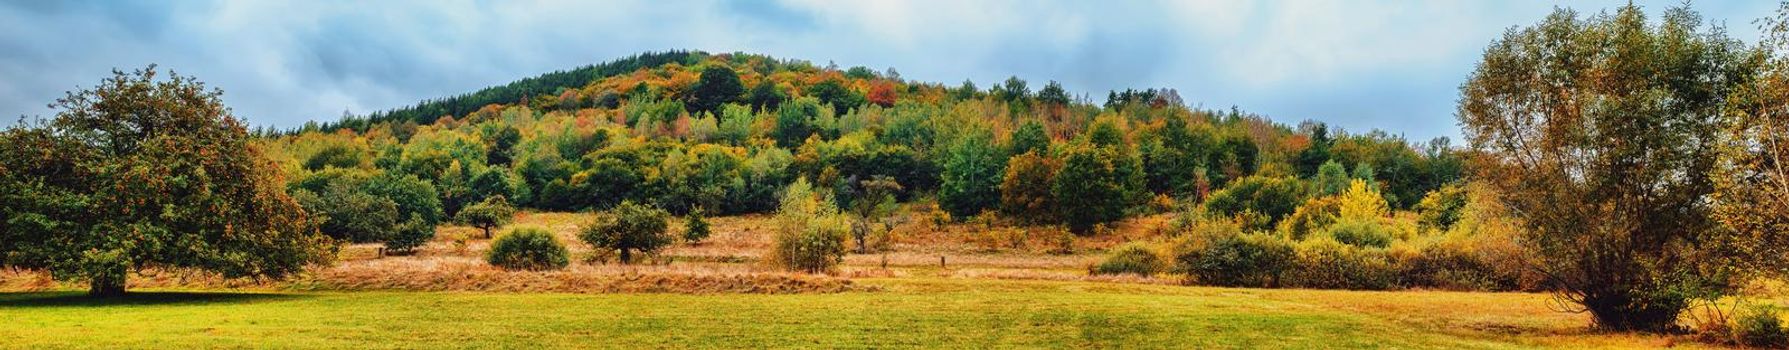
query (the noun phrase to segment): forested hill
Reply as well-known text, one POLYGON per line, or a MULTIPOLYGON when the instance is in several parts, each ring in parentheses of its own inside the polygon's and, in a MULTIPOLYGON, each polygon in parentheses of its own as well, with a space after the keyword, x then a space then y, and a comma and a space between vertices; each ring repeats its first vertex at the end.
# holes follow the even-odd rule
MULTIPOLYGON (((1444 139, 1415 145, 1383 132, 1343 133, 1309 121, 1295 128, 1237 110, 1191 110, 1172 89, 1114 90, 1102 101, 1075 99, 1053 80, 1034 90, 1031 83, 1013 77, 983 89, 968 81, 958 85, 905 81, 892 69, 882 72, 861 67, 842 69, 756 55, 675 51, 646 54, 536 77, 400 109, 287 131, 265 141, 282 163, 295 195, 315 212, 352 211, 368 192, 395 195, 393 188, 411 188, 415 198, 434 197, 435 204, 397 202, 395 223, 415 215, 430 223, 456 215, 463 208, 495 199, 526 208, 554 211, 601 209, 626 201, 646 203, 678 213, 698 209, 721 214, 774 211, 781 188, 800 179, 830 191, 842 209, 870 190, 865 186, 892 187, 898 200, 937 204, 941 215, 959 219, 987 213, 1038 224, 1063 224, 1079 232, 1132 215, 1190 207, 1245 217, 1253 227, 1270 228, 1310 197, 1329 194, 1352 178, 1372 184, 1395 210, 1413 208, 1427 194, 1460 178, 1461 161, 1444 139)), ((352 229, 325 227, 325 233, 352 229)))

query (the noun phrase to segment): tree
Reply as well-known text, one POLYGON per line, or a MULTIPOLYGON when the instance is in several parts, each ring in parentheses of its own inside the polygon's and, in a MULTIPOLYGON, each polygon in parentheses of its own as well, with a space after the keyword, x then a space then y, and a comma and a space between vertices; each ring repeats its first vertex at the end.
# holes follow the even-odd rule
POLYGON ((488 136, 490 144, 486 157, 488 165, 509 166, 514 158, 514 146, 521 141, 520 131, 515 127, 507 125, 502 125, 495 132, 488 136))
POLYGON ((1063 159, 1061 168, 1054 178, 1051 189, 1052 196, 1057 199, 1056 206, 1060 213, 1059 217, 1067 223, 1071 231, 1081 234, 1089 233, 1095 225, 1115 221, 1123 217, 1125 209, 1129 207, 1126 185, 1118 168, 1119 156, 1115 150, 1105 147, 1098 147, 1080 141, 1064 147, 1062 154, 1063 159))
POLYGON ((607 211, 599 213, 593 221, 581 227, 578 236, 582 240, 596 249, 618 251, 620 263, 627 264, 632 262, 633 252, 652 253, 671 243, 671 236, 667 235, 669 214, 661 209, 627 200, 607 211))
POLYGON ((17 124, 0 133, 0 219, 0 266, 47 270, 58 279, 88 279, 91 296, 122 296, 128 273, 146 267, 204 269, 230 277, 256 276, 278 278, 298 272, 304 265, 329 260, 328 238, 320 235, 301 207, 287 195, 280 172, 257 145, 241 121, 222 104, 220 90, 209 90, 193 78, 172 73, 163 81, 153 66, 130 73, 117 71, 93 90, 71 92, 51 105, 60 112, 47 122, 17 124))
POLYGON ((1789 104, 1789 37, 1789 5, 1782 5, 1776 16, 1765 20, 1766 35, 1760 45, 1764 51, 1757 57, 1765 62, 1760 78, 1750 84, 1745 84, 1729 102, 1734 115, 1724 128, 1725 137, 1714 176, 1716 195, 1714 214, 1730 231, 1720 239, 1731 263, 1770 277, 1789 276, 1789 112, 1782 107, 1789 104))
POLYGON ((1045 105, 1053 105, 1060 106, 1067 105, 1070 101, 1070 97, 1064 88, 1057 82, 1052 80, 1041 90, 1039 91, 1037 99, 1045 105))
POLYGON ((1329 196, 1339 194, 1348 189, 1350 178, 1345 167, 1339 163, 1332 160, 1323 163, 1318 169, 1312 181, 1315 190, 1313 194, 1317 196, 1329 196))
POLYGON ((839 213, 830 194, 815 190, 804 177, 798 179, 786 188, 776 214, 772 248, 767 257, 777 265, 789 270, 816 273, 829 271, 842 261, 845 251, 847 218, 839 213))
POLYGON ((685 215, 685 228, 683 234, 683 239, 688 243, 693 244, 697 244, 709 237, 711 234, 711 228, 705 217, 704 211, 699 207, 692 210, 685 215))
POLYGON ((1742 59, 1748 51, 1716 29, 1702 33, 1700 16, 1682 7, 1668 10, 1659 24, 1650 26, 1639 7, 1628 5, 1611 15, 1580 18, 1570 10, 1558 10, 1535 26, 1510 31, 1486 49, 1483 60, 1462 87, 1458 115, 1472 147, 1483 154, 1475 164, 1481 178, 1502 194, 1501 199, 1529 232, 1525 240, 1540 258, 1537 264, 1560 299, 1590 313, 1598 325, 1608 330, 1669 330, 1692 299, 1719 296, 1725 288, 1723 266, 1709 266, 1700 257, 1715 253, 1709 238, 1718 229, 1709 217, 1711 178, 1726 100, 1739 84, 1750 82, 1758 68, 1742 59))
POLYGON ((456 214, 456 221, 481 229, 485 238, 492 238, 491 230, 506 225, 514 220, 515 210, 504 197, 499 195, 487 198, 480 202, 466 207, 456 214))
POLYGON ((1049 151, 1051 139, 1043 125, 1035 120, 1029 120, 1012 131, 1008 142, 1009 146, 1008 154, 1016 156, 1031 152, 1042 154, 1049 151))
POLYGON ((898 209, 895 194, 903 190, 903 186, 889 176, 875 175, 869 179, 860 181, 856 187, 856 198, 852 199, 849 211, 854 217, 852 228, 852 235, 856 242, 857 250, 860 254, 869 252, 868 237, 872 235, 872 230, 877 230, 883 219, 898 209))
POLYGON ((327 146, 313 155, 305 161, 304 168, 313 171, 322 170, 329 167, 344 168, 352 168, 359 167, 365 161, 366 157, 362 150, 345 145, 336 144, 327 146))
POLYGON ((829 79, 810 86, 805 91, 806 95, 817 99, 819 103, 831 105, 835 115, 844 115, 851 109, 859 107, 865 103, 865 98, 860 94, 847 88, 842 81, 835 79, 829 79))
POLYGON ((1056 201, 1051 189, 1056 175, 1061 165, 1053 159, 1034 152, 1027 152, 1010 158, 1006 170, 1003 180, 1000 185, 1001 195, 1001 208, 1004 213, 1026 222, 1035 223, 1049 222, 1056 211, 1056 201))
POLYGON ((781 103, 787 99, 786 93, 779 89, 774 81, 767 79, 762 79, 752 88, 746 102, 755 110, 769 111, 778 109, 781 103))
POLYGON ((888 81, 879 81, 873 83, 869 91, 866 95, 867 101, 882 107, 892 107, 897 98, 896 87, 895 83, 888 81))
POLYGON ((1274 177, 1252 176, 1237 181, 1228 187, 1212 193, 1203 204, 1206 212, 1231 217, 1243 216, 1247 220, 1245 229, 1263 229, 1275 227, 1281 219, 1295 212, 1305 198, 1305 186, 1299 179, 1288 177, 1274 177))
POLYGON ((323 193, 314 193, 301 189, 292 194, 293 198, 310 214, 322 233, 339 241, 363 243, 387 240, 396 232, 399 221, 399 215, 395 202, 389 199, 368 194, 358 190, 355 183, 337 182, 329 185, 323 193))
POLYGON ((941 175, 941 181, 938 197, 939 204, 954 217, 965 218, 978 214, 984 210, 995 208, 999 202, 999 187, 1003 171, 1004 162, 1000 160, 999 150, 992 143, 992 136, 987 131, 975 131, 959 139, 947 150, 941 175))
POLYGON ((1307 122, 1310 127, 1310 145, 1297 153, 1293 162, 1299 176, 1313 176, 1322 165, 1330 161, 1330 150, 1334 142, 1329 136, 1327 124, 1307 122))
POLYGON ((719 114, 719 107, 727 103, 737 102, 739 97, 746 92, 737 73, 727 66, 718 64, 708 66, 701 71, 699 79, 690 95, 687 105, 692 112, 707 112, 713 114, 719 114))
POLYGON ((816 131, 814 120, 820 116, 820 103, 815 98, 799 98, 778 108, 776 113, 775 128, 773 132, 778 147, 793 149, 799 146, 816 131))

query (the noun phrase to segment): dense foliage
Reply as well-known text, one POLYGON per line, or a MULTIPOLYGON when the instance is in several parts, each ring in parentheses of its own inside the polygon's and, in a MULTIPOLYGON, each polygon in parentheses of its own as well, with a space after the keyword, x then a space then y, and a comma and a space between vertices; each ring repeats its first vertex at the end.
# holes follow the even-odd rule
POLYGON ((598 250, 617 251, 620 263, 627 264, 633 261, 633 252, 650 254, 671 243, 672 237, 667 234, 669 214, 660 209, 628 201, 624 202, 609 210, 598 214, 595 220, 580 227, 578 237, 598 250))
MULTIPOLYGON (((284 177, 255 143, 240 120, 221 104, 220 91, 207 89, 192 78, 171 73, 163 80, 153 66, 130 73, 116 71, 95 89, 69 93, 52 105, 59 113, 50 121, 24 122, 0 132, 0 266, 45 269, 60 279, 88 279, 93 296, 114 296, 124 293, 128 273, 147 267, 194 268, 214 271, 230 277, 255 276, 280 277, 298 272, 307 263, 329 260, 328 238, 321 236, 301 205, 286 194, 284 177)), ((377 210, 378 216, 339 218, 349 236, 377 235, 395 219, 395 204, 349 195, 345 209, 377 210)))
POLYGON ((564 268, 569 264, 569 254, 565 246, 549 231, 536 227, 522 227, 514 229, 492 241, 491 247, 486 256, 487 261, 492 265, 508 269, 529 270, 552 270, 564 268))

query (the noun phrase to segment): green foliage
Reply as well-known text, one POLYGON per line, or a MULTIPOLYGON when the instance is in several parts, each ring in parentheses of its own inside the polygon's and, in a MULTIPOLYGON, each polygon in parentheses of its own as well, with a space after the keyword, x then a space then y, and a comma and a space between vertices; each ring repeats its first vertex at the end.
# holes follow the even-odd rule
POLYGON ((1278 223, 1277 230, 1290 240, 1303 240, 1314 234, 1327 232, 1340 218, 1340 198, 1335 196, 1312 198, 1301 205, 1289 216, 1278 223))
POLYGON ((963 218, 973 216, 985 210, 996 208, 1000 200, 999 188, 1005 165, 1001 159, 1000 150, 993 144, 991 135, 984 131, 973 132, 954 143, 946 153, 938 196, 939 205, 955 217, 963 218))
POLYGON ((766 256, 770 261, 788 270, 815 273, 830 271, 841 262, 845 252, 847 218, 839 213, 830 194, 817 191, 804 179, 797 179, 793 184, 789 185, 783 195, 775 220, 776 231, 773 237, 772 249, 766 256))
POLYGON ((690 212, 685 215, 685 226, 682 237, 685 242, 692 244, 696 244, 708 238, 711 234, 711 228, 705 217, 705 213, 699 208, 690 212))
POLYGON ((1262 216, 1265 220, 1247 228, 1253 230, 1271 228, 1286 216, 1291 215, 1304 200, 1304 185, 1299 179, 1287 177, 1275 178, 1255 176, 1244 178, 1228 187, 1211 194, 1203 204, 1207 212, 1220 215, 1233 217, 1250 213, 1262 216))
POLYGON ((1466 190, 1461 185, 1448 185, 1426 194, 1415 208, 1418 215, 1418 225, 1424 232, 1445 232, 1451 229, 1455 223, 1460 220, 1468 200, 1466 190))
POLYGON ((1116 248, 1109 253, 1107 257, 1094 268, 1094 272, 1098 274, 1133 274, 1141 276, 1152 276, 1164 269, 1165 262, 1154 250, 1145 244, 1131 243, 1116 248))
POLYGON ((669 214, 663 210, 629 201, 624 201, 615 207, 598 215, 593 221, 580 227, 578 237, 598 250, 618 250, 621 263, 625 264, 633 262, 632 252, 650 254, 670 244, 672 239, 667 233, 669 214))
POLYGON ((1789 332, 1784 329, 1779 312, 1775 306, 1764 305, 1749 307, 1741 311, 1735 319, 1732 330, 1734 339, 1741 344, 1752 347, 1765 348, 1778 348, 1789 345, 1789 332))
POLYGON ((1393 233, 1390 228, 1376 221, 1364 220, 1343 220, 1327 228, 1324 235, 1337 242, 1355 246, 1382 248, 1390 245, 1393 240, 1393 233))
POLYGON ((456 214, 455 221, 478 228, 483 232, 486 239, 492 236, 491 231, 513 221, 516 210, 503 196, 493 196, 473 205, 466 207, 456 214))
POLYGON ((1039 102, 1048 105, 1067 105, 1070 101, 1070 97, 1064 88, 1056 81, 1053 80, 1048 82, 1046 86, 1039 91, 1037 98, 1039 102))
POLYGON ((418 216, 412 216, 410 219, 398 225, 395 231, 384 241, 387 252, 397 254, 407 254, 424 245, 435 236, 435 225, 426 222, 418 216))
POLYGON ((367 161, 364 150, 358 149, 345 145, 336 144, 327 146, 307 159, 304 164, 304 169, 316 171, 331 167, 340 168, 353 168, 360 167, 367 161))
POLYGON ((1297 267, 1297 254, 1293 245, 1277 237, 1260 234, 1233 233, 1210 237, 1209 243, 1197 244, 1183 244, 1176 254, 1175 261, 1177 266, 1198 282, 1210 285, 1240 287, 1279 287, 1288 271, 1297 267))
POLYGON ((431 228, 442 221, 442 206, 436 190, 433 185, 413 175, 404 175, 388 172, 369 178, 360 189, 367 194, 392 200, 397 209, 399 218, 419 218, 422 224, 431 228))
POLYGON ((1054 178, 1051 191, 1053 197, 1059 199, 1056 203, 1060 219, 1067 223, 1071 231, 1081 234, 1088 234, 1095 225, 1111 222, 1123 218, 1125 211, 1131 204, 1128 194, 1140 178, 1128 178, 1121 171, 1124 163, 1136 160, 1123 158, 1119 152, 1108 147, 1097 147, 1081 143, 1067 145, 1063 151, 1063 165, 1054 178))
POLYGON ((777 146, 785 148, 794 148, 804 143, 806 139, 817 131, 816 120, 820 117, 822 112, 819 100, 809 97, 804 97, 782 104, 776 111, 775 129, 773 131, 777 146))
POLYGON ((738 101, 745 89, 738 76, 732 69, 723 65, 711 65, 702 70, 698 81, 691 92, 688 107, 693 111, 699 112, 718 113, 718 108, 724 104, 738 101))
POLYGON ((1042 155, 1048 153, 1051 142, 1051 139, 1042 123, 1031 119, 1013 130, 1008 141, 1009 146, 1007 153, 1015 156, 1033 152, 1042 155))
POLYGON ((314 193, 301 189, 293 193, 293 197, 318 225, 318 229, 326 235, 340 241, 357 242, 368 242, 383 241, 393 236, 397 230, 399 222, 399 213, 394 202, 389 199, 364 193, 346 183, 333 183, 322 193, 314 193))
POLYGON ((1326 196, 1337 195, 1348 189, 1350 178, 1344 166, 1332 160, 1324 163, 1317 169, 1317 173, 1312 181, 1315 190, 1313 194, 1317 196, 1326 196))
POLYGON ((486 257, 490 264, 507 269, 526 270, 555 270, 565 268, 569 263, 569 254, 566 248, 550 231, 536 227, 523 227, 514 229, 494 240, 486 257))
POLYGON ((850 200, 849 211, 852 216, 852 235, 855 240, 858 253, 868 253, 872 247, 871 236, 884 235, 889 226, 882 221, 888 216, 893 214, 899 207, 894 194, 902 190, 903 186, 892 178, 878 175, 869 179, 860 181, 853 189, 852 194, 854 198, 850 200))
POLYGON ((863 94, 849 89, 840 81, 835 79, 829 79, 807 87, 804 92, 806 96, 810 96, 817 99, 818 103, 831 106, 834 115, 844 115, 850 110, 865 105, 866 99, 863 94))
POLYGON ((301 206, 287 195, 284 180, 244 126, 222 103, 220 90, 209 90, 193 78, 170 73, 164 80, 153 66, 130 73, 116 71, 92 90, 71 92, 50 106, 58 111, 53 119, 35 123, 20 122, 0 132, 0 216, 0 267, 45 269, 58 279, 88 279, 93 296, 123 295, 129 272, 145 267, 202 269, 228 277, 283 277, 300 271, 308 263, 329 261, 328 238, 319 234, 301 206))
POLYGON ((787 94, 777 87, 774 82, 768 79, 763 79, 752 88, 745 102, 749 104, 752 109, 768 111, 771 110, 777 110, 782 102, 788 99, 787 94))

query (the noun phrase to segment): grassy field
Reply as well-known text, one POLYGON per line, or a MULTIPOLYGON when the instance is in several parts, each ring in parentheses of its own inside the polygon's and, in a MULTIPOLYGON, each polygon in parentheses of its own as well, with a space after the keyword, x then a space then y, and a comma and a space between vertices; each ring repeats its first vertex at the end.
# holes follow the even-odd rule
POLYGON ((1584 330, 1582 316, 1547 311, 1542 295, 1438 292, 1366 292, 1233 289, 1088 282, 985 280, 946 278, 860 279, 881 291, 790 295, 734 294, 579 294, 451 292, 335 292, 227 293, 160 291, 140 293, 119 301, 93 301, 74 292, 0 293, 0 348, 673 348, 839 348, 1490 348, 1636 348, 1672 346, 1673 339, 1654 336, 1592 334, 1584 330))

